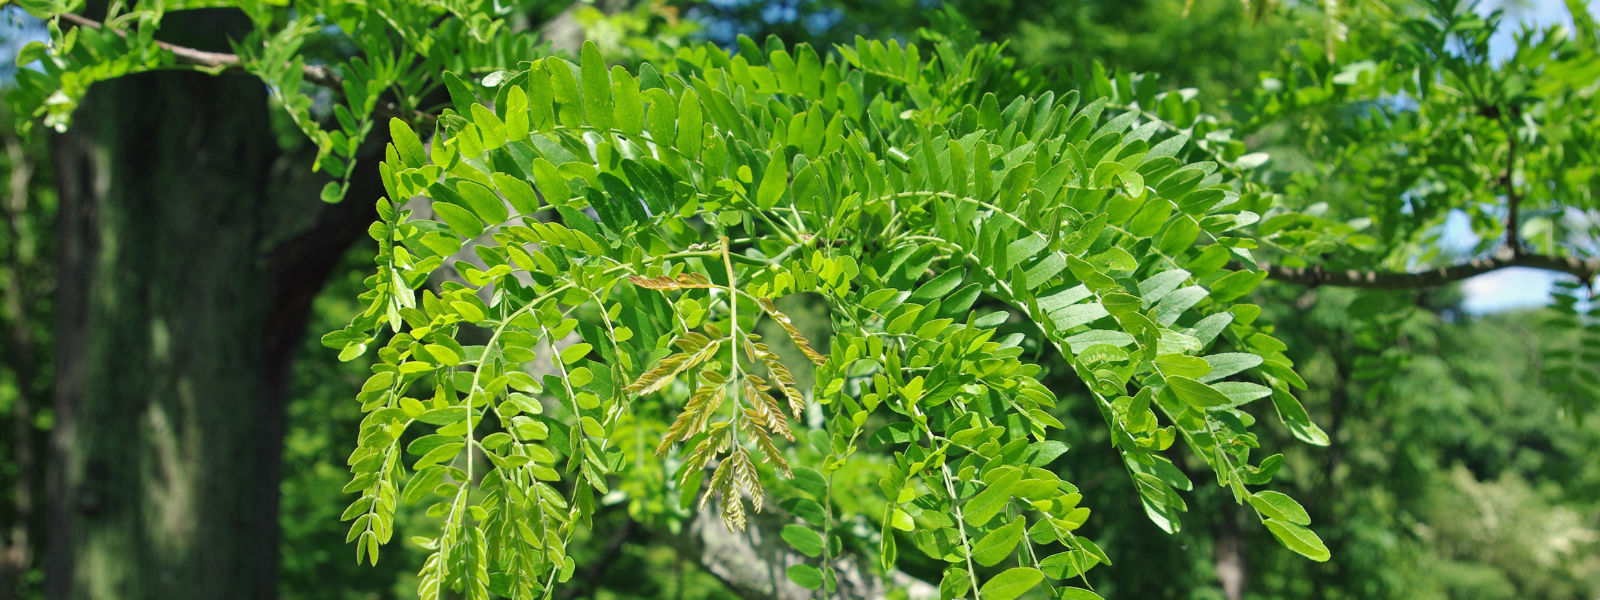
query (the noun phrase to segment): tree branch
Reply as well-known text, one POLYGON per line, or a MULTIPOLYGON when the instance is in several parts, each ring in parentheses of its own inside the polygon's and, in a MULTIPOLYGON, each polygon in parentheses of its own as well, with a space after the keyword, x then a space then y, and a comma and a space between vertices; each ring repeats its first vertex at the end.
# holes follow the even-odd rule
MULTIPOLYGON (((242 69, 242 62, 238 55, 203 51, 155 40, 156 45, 173 53, 179 63, 197 66, 209 69, 242 69)), ((318 65, 304 65, 303 74, 305 80, 342 91, 342 79, 326 67, 318 65)), ((104 27, 101 23, 74 13, 66 12, 59 15, 61 19, 77 26, 93 29, 100 29, 104 27)), ((125 38, 127 33, 111 27, 110 31, 125 38)))
MULTIPOLYGON (((155 40, 156 46, 173 53, 178 63, 214 70, 243 70, 243 62, 237 54, 209 52, 155 40)), ((336 94, 343 96, 343 80, 328 67, 320 65, 302 65, 302 73, 304 80, 317 85, 328 87, 336 94)), ((429 126, 437 120, 437 116, 419 111, 412 111, 409 115, 392 102, 385 102, 373 111, 379 115, 395 117, 429 126)), ((59 15, 61 19, 76 26, 97 29, 106 27, 101 23, 74 13, 66 12, 59 15)), ((122 37, 126 37, 126 32, 112 28, 107 29, 122 37)))
POLYGON ((1329 286, 1380 289, 1406 289, 1436 287, 1508 267, 1526 267, 1569 274, 1587 282, 1600 272, 1600 259, 1587 259, 1523 253, 1511 256, 1475 259, 1446 267, 1418 272, 1403 272, 1368 270, 1329 270, 1320 265, 1299 268, 1263 264, 1262 269, 1267 271, 1269 278, 1308 287, 1329 286))
MULTIPOLYGON (((819 594, 795 584, 786 577, 786 570, 791 565, 814 561, 797 552, 782 540, 779 533, 788 518, 779 511, 770 509, 751 516, 746 531, 731 531, 726 527, 712 503, 708 503, 672 542, 685 557, 696 561, 707 571, 722 581, 739 596, 748 600, 810 600, 819 594)), ((926 600, 939 597, 938 587, 897 570, 889 572, 886 582, 874 575, 859 558, 845 555, 833 564, 838 580, 837 597, 882 600, 888 597, 888 584, 903 589, 910 600, 926 600)))
POLYGON ((1506 121, 1502 119, 1507 136, 1508 148, 1505 171, 1501 178, 1501 183, 1505 190, 1508 206, 1508 211, 1506 223, 1505 243, 1513 257, 1523 255, 1523 249, 1519 237, 1519 229, 1520 225, 1519 208, 1521 196, 1516 190, 1513 179, 1517 153, 1517 142, 1515 128, 1506 121))

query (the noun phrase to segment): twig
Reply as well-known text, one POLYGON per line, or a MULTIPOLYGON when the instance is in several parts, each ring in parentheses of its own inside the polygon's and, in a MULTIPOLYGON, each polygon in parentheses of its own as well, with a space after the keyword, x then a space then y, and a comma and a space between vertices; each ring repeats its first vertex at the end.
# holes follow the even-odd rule
MULTIPOLYGON (((155 40, 157 46, 172 53, 178 63, 216 70, 243 70, 243 62, 237 54, 209 52, 155 40)), ((302 65, 302 75, 305 81, 332 89, 336 94, 343 95, 343 79, 326 66, 318 65, 302 65)), ((394 102, 386 102, 375 108, 374 112, 381 115, 396 117, 427 125, 437 121, 437 116, 419 111, 404 112, 394 102)), ((105 28, 119 36, 126 37, 126 32, 105 26, 99 22, 74 13, 66 12, 58 15, 60 19, 76 26, 94 29, 105 28)))
MULTIPOLYGON (((241 69, 243 65, 238 55, 225 53, 208 52, 155 40, 156 45, 173 53, 179 63, 193 65, 211 69, 241 69)), ((342 79, 326 67, 318 65, 304 65, 303 76, 307 81, 336 89, 341 89, 342 79)), ((102 23, 74 13, 66 12, 58 15, 60 19, 81 27, 96 29, 106 28, 102 23)), ((113 28, 107 29, 119 36, 126 37, 126 32, 113 28)))

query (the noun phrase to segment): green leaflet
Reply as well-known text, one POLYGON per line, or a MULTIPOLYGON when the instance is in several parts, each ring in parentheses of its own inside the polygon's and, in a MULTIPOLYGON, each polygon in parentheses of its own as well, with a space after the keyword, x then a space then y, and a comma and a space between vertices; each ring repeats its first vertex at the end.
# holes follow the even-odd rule
POLYGON ((1253 495, 1248 499, 1250 504, 1270 518, 1276 519, 1300 526, 1309 526, 1311 521, 1304 508, 1291 498, 1279 492, 1263 491, 1253 495))
POLYGON ((1283 385, 1274 386, 1271 397, 1280 417, 1296 438, 1313 445, 1320 446, 1326 446, 1329 442, 1328 436, 1314 423, 1310 419, 1304 408, 1294 396, 1283 385))
POLYGON ((584 112, 587 124, 601 130, 609 129, 612 125, 613 109, 612 84, 604 61, 601 57, 597 46, 590 40, 586 40, 581 49, 582 93, 584 112))
POLYGON ((785 525, 781 534, 787 543, 807 556, 814 557, 821 555, 823 548, 823 540, 820 534, 810 528, 799 525, 785 525))
POLYGON ((628 135, 638 135, 643 131, 645 109, 637 82, 622 66, 612 67, 611 74, 615 115, 615 122, 617 129, 628 135))
POLYGON ((476 216, 487 224, 498 224, 507 220, 510 216, 504 202, 491 191, 482 185, 472 181, 461 181, 456 184, 456 190, 465 201, 467 205, 476 216))
POLYGON ((468 85, 457 75, 449 71, 445 71, 442 76, 448 93, 458 113, 468 113, 472 105, 476 104, 476 95, 468 85))
POLYGON ((1178 376, 1193 379, 1201 379, 1212 371, 1210 364, 1204 359, 1176 354, 1165 354, 1157 357, 1154 362, 1155 367, 1165 376, 1178 376))
POLYGON ((1229 402, 1221 407, 1228 408, 1234 408, 1261 398, 1269 397, 1272 393, 1270 389, 1262 385, 1246 382, 1217 382, 1210 386, 1228 398, 1229 402))
POLYGON ((537 62, 530 72, 527 80, 529 109, 529 122, 531 130, 541 132, 550 131, 556 124, 555 110, 553 105, 554 99, 554 90, 551 75, 547 68, 548 58, 537 62))
POLYGON ((1009 556, 1023 536, 1023 521, 1019 519, 1011 522, 1006 525, 987 534, 973 545, 972 556, 975 561, 984 566, 992 566, 1009 556))
POLYGON ((1210 372, 1202 377, 1196 378, 1202 382, 1207 383, 1217 380, 1245 371, 1261 364, 1264 360, 1258 355, 1246 353, 1223 353, 1206 356, 1204 360, 1211 366, 1210 372))
POLYGON ((1010 569, 999 574, 985 582, 980 591, 981 597, 993 600, 1013 600, 1039 584, 1044 579, 1044 574, 1035 568, 1019 567, 1010 569))
POLYGON ((1211 386, 1196 381, 1190 378, 1179 376, 1168 376, 1166 379, 1168 387, 1176 394, 1178 398, 1191 405, 1201 409, 1228 406, 1233 402, 1231 398, 1211 386))
POLYGON ((505 126, 507 136, 510 141, 522 141, 526 138, 530 130, 530 120, 528 98, 526 93, 521 86, 511 86, 507 96, 505 126))
POLYGON ((1099 562, 1097 558, 1084 552, 1072 551, 1058 553, 1044 558, 1040 560, 1040 569, 1050 578, 1058 580, 1067 580, 1076 577, 1091 568, 1099 562))
POLYGON ((981 527, 989 521, 1005 507, 1011 496, 1012 489, 1022 479, 1022 473, 1018 471, 1011 471, 997 478, 975 497, 964 505, 963 515, 964 519, 968 524, 981 527))
POLYGON ((1295 524, 1275 519, 1269 519, 1263 522, 1278 540, 1290 549, 1312 560, 1319 562, 1326 562, 1332 555, 1317 535, 1308 528, 1295 524))
POLYGON ((757 192, 756 201, 757 205, 763 208, 770 208, 777 205, 778 201, 784 195, 788 181, 786 166, 783 161, 775 157, 769 164, 763 175, 757 192))
POLYGON ((439 203, 434 206, 434 210, 454 232, 466 238, 471 238, 483 233, 483 222, 466 209, 454 204, 444 203, 439 203))
POLYGON ((503 173, 493 173, 492 177, 496 188, 511 204, 519 215, 528 215, 537 211, 539 202, 534 189, 524 180, 512 177, 503 173))
POLYGON ((796 584, 806 589, 815 590, 821 588, 823 584, 823 575, 821 571, 815 567, 804 564, 797 564, 789 567, 786 571, 786 577, 796 584))
POLYGON ((420 167, 426 163, 426 156, 420 140, 412 129, 399 119, 391 118, 389 124, 391 137, 407 167, 415 168, 420 167))
POLYGON ((945 574, 939 586, 941 599, 946 600, 964 597, 971 586, 972 578, 966 570, 958 568, 951 568, 945 574))
POLYGON ((1265 280, 1267 273, 1263 271, 1252 272, 1240 271, 1230 274, 1212 285, 1212 295, 1216 300, 1224 302, 1236 299, 1252 290, 1265 280))
POLYGON ((1172 292, 1164 297, 1156 305, 1152 312, 1155 320, 1162 325, 1168 326, 1176 322, 1183 313, 1206 297, 1208 293, 1205 289, 1199 286, 1189 286, 1172 292))
POLYGON ((1070 587, 1060 588, 1057 596, 1058 600, 1103 600, 1103 598, 1092 591, 1086 589, 1070 587))
POLYGON ((676 140, 676 149, 683 155, 691 159, 699 157, 702 145, 702 129, 704 125, 701 113, 701 107, 697 96, 693 90, 686 90, 682 96, 678 108, 678 128, 676 140))
POLYGON ((486 150, 493 150, 503 147, 507 140, 506 128, 503 122, 492 112, 480 104, 475 103, 470 106, 473 122, 480 136, 482 147, 486 150))

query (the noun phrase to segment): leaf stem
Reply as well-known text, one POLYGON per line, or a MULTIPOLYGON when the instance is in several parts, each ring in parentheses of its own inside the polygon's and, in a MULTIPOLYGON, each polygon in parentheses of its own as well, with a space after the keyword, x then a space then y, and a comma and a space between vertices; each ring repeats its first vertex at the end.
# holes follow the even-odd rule
POLYGON ((981 600, 976 572, 971 555, 971 544, 964 525, 964 516, 960 507, 959 497, 951 481, 951 475, 947 464, 941 464, 940 468, 946 488, 952 500, 952 507, 955 517, 961 542, 963 546, 969 580, 973 590, 974 600, 981 600))

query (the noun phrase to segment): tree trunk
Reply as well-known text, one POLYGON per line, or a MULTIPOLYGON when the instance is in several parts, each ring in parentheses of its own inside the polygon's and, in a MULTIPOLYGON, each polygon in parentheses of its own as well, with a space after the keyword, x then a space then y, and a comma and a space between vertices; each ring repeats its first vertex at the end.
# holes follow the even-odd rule
POLYGON ((343 205, 325 205, 317 200, 321 179, 310 174, 308 155, 282 153, 270 124, 264 84, 250 76, 162 72, 123 77, 96 85, 75 115, 75 126, 53 142, 60 193, 56 425, 51 442, 48 598, 129 599, 276 598, 279 468, 290 363, 303 335, 312 299, 340 255, 374 219, 373 201, 380 188, 374 168, 364 168, 343 205))

